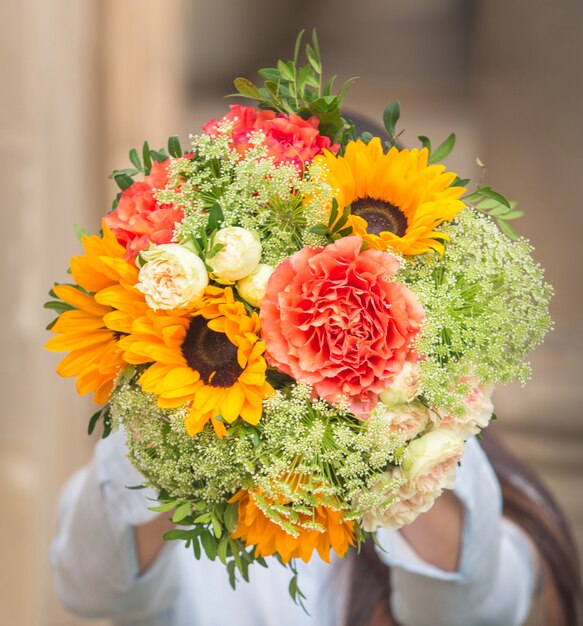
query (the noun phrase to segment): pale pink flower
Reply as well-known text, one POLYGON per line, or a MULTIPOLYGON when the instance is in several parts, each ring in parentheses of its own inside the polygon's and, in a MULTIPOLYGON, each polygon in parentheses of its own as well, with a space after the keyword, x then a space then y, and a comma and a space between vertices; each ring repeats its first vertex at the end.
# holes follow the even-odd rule
MULTIPOLYGON (((386 506, 370 509, 363 514, 361 522, 362 528, 368 532, 374 532, 379 528, 398 529, 412 522, 422 513, 430 509, 437 498, 442 492, 441 488, 434 491, 417 491, 406 481, 394 494, 392 490, 387 491, 387 500, 394 500, 386 506)), ((389 478, 403 478, 404 474, 402 468, 394 468, 385 475, 389 478)))
POLYGON ((446 488, 452 489, 454 485, 457 466, 463 454, 464 448, 464 439, 455 433, 438 429, 429 432, 409 443, 403 457, 402 467, 412 489, 416 491, 433 492, 446 488))
POLYGON ((483 385, 477 378, 467 376, 461 378, 460 382, 470 385, 470 390, 465 399, 465 403, 466 413, 464 417, 457 418, 450 415, 437 409, 436 412, 439 419, 439 428, 445 430, 456 433, 466 441, 478 433, 487 426, 492 416, 494 410, 492 399, 493 387, 488 385, 483 385))
MULTIPOLYGON (((381 413, 382 419, 386 421, 389 431, 396 434, 402 434, 407 441, 413 439, 424 431, 430 422, 430 410, 420 402, 413 402, 394 407, 387 407, 381 413)), ((378 405, 376 410, 378 411, 381 405, 378 405)))

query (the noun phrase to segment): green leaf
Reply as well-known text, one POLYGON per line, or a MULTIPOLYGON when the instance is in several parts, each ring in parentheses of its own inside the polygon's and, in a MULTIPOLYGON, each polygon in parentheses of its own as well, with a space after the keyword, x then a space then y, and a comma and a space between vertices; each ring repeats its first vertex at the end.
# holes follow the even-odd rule
POLYGON ((282 77, 287 80, 292 81, 295 79, 294 67, 293 62, 285 62, 279 59, 278 64, 278 69, 282 77))
POLYGON ((257 100, 261 100, 260 92, 257 88, 251 81, 247 79, 242 77, 237 77, 233 82, 238 94, 244 97, 253 99, 257 100))
POLYGON ((446 139, 435 151, 431 153, 429 158, 428 163, 432 164, 441 162, 450 154, 453 149, 455 145, 456 139, 455 133, 451 133, 446 139))
POLYGON ((217 555, 217 543, 215 539, 208 530, 201 534, 201 540, 203 548, 208 558, 212 561, 214 561, 217 555))
POLYGON ((129 175, 121 173, 123 174, 114 174, 114 178, 119 188, 123 191, 131 187, 134 183, 133 179, 129 175))
POLYGON ((456 177, 452 182, 449 187, 455 187, 459 186, 462 187, 466 187, 470 183, 470 179, 463 179, 458 176, 456 176, 456 177))
POLYGON ((418 136, 418 138, 421 143, 423 148, 427 148, 427 149, 431 155, 431 142, 429 138, 425 136, 421 135, 423 136, 418 136))
POLYGON ((214 534, 217 539, 221 538, 223 534, 223 530, 222 525, 217 517, 213 512, 211 515, 211 521, 214 534))
POLYGON ((183 154, 180 142, 177 136, 171 136, 168 140, 168 151, 171 156, 176 158, 180 158, 183 154))
POLYGON ((201 549, 199 541, 199 538, 193 535, 192 540, 192 545, 194 556, 198 561, 201 557, 201 549))
POLYGON ((504 232, 511 240, 515 241, 519 239, 519 236, 509 224, 502 220, 497 220, 498 225, 503 233, 504 232))
POLYGON ((135 167, 138 171, 142 171, 142 164, 140 158, 136 149, 132 148, 129 153, 129 156, 130 160, 135 167))
POLYGON ((86 236, 89 236, 90 234, 85 228, 78 224, 74 224, 73 228, 76 236, 79 242, 82 242, 82 238, 86 236))
POLYGON ((220 205, 217 201, 211 207, 209 211, 208 227, 212 231, 218 229, 220 224, 224 221, 224 214, 220 205))
POLYGON ((315 53, 319 60, 321 56, 318 38, 317 37, 317 33, 315 27, 312 31, 312 41, 313 49, 315 53))
POLYGON ((236 584, 237 580, 235 572, 235 563, 236 562, 232 561, 228 563, 227 568, 228 573, 229 577, 229 581, 230 585, 234 591, 236 588, 236 584))
POLYGON ((294 54, 293 59, 294 65, 298 66, 297 65, 299 58, 299 54, 301 46, 301 43, 306 29, 302 29, 298 34, 295 41, 294 48, 294 54))
POLYGON ((218 545, 217 554, 219 558, 223 565, 227 565, 227 552, 229 545, 229 539, 226 534, 221 540, 218 545))
POLYGON ((322 92, 324 96, 329 96, 332 92, 333 87, 334 83, 337 78, 337 75, 333 75, 326 83, 326 84, 322 92))
POLYGON ((352 227, 350 226, 347 227, 342 229, 336 232, 338 233, 335 233, 341 236, 339 237, 346 237, 350 235, 353 231, 352 227))
POLYGON ((498 200, 500 203, 509 208, 512 208, 507 198, 501 194, 495 191, 490 187, 478 187, 477 192, 484 196, 498 200))
POLYGON ((358 80, 358 77, 351 77, 344 83, 340 91, 337 96, 338 106, 342 104, 353 84, 358 80))
POLYGON ((56 311, 60 316, 63 312, 71 310, 75 310, 77 308, 67 303, 59 300, 57 301, 49 301, 45 302, 43 306, 46 309, 56 311))
POLYGON ((225 526, 228 532, 232 534, 235 530, 237 526, 238 520, 238 503, 229 503, 226 508, 224 516, 224 520, 225 526))
POLYGON ((192 530, 173 529, 167 532, 163 535, 163 539, 167 541, 178 540, 185 540, 192 539, 192 530))
POLYGON ((305 97, 304 91, 306 83, 311 76, 313 78, 311 65, 306 65, 300 69, 297 85, 298 94, 299 94, 301 98, 305 97))
POLYGON ((149 174, 152 166, 152 159, 148 142, 146 140, 143 145, 142 152, 142 156, 144 164, 144 172, 147 176, 149 174))
POLYGON ((149 507, 149 510, 156 512, 168 512, 176 508, 177 504, 178 506, 178 501, 170 501, 154 507, 149 507))
POLYGON ((400 117, 400 101, 392 101, 385 109, 383 113, 383 120, 385 128, 390 138, 395 139, 396 125, 400 117))
POLYGON ((309 232, 310 232, 317 235, 324 236, 328 234, 329 232, 328 226, 327 226, 323 224, 318 224, 309 228, 309 232))
POLYGON ((524 211, 518 210, 512 210, 503 215, 503 219, 506 220, 512 220, 517 219, 524 216, 524 211))
POLYGON ((131 380, 135 374, 136 368, 134 365, 129 365, 123 370, 122 374, 122 378, 125 380, 131 380))
POLYGON ((186 502, 181 504, 177 507, 175 512, 172 518, 172 523, 177 523, 183 520, 190 514, 191 510, 191 502, 186 502))
MULTIPOLYGON (((258 70, 258 74, 263 78, 267 80, 278 81, 279 79, 279 71, 275 68, 263 68, 258 70)), ((245 80, 247 79, 242 79, 245 80)))
POLYGON ((168 160, 168 156, 165 152, 164 150, 150 150, 150 154, 151 156, 156 162, 160 163, 164 162, 168 160))
POLYGON ((311 67, 315 71, 317 75, 321 75, 322 69, 321 63, 316 53, 310 44, 307 44, 306 49, 306 54, 311 67))
POLYGON ((92 435, 93 432, 97 423, 101 417, 102 416, 103 408, 101 408, 90 417, 88 425, 88 435, 92 435))

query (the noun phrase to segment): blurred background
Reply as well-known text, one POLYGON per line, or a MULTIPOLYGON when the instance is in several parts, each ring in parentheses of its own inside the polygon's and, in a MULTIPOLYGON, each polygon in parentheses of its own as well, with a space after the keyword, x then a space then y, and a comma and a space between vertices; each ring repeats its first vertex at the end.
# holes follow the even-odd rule
POLYGON ((52 281, 65 281, 69 256, 81 252, 71 225, 78 223, 95 232, 116 191, 106 175, 115 167, 127 167, 127 151, 147 138, 154 147, 164 146, 168 136, 199 132, 201 123, 226 113, 232 78, 241 75, 255 79, 255 69, 292 56, 294 39, 300 28, 317 28, 327 73, 360 77, 346 103, 351 109, 379 121, 386 103, 400 99, 405 143, 414 144, 421 133, 440 143, 453 129, 459 142, 447 165, 464 177, 477 175, 476 156, 487 165, 486 181, 520 204, 527 214, 515 227, 531 241, 557 292, 552 307, 556 328, 533 356, 534 377, 526 387, 510 386, 497 391, 498 429, 518 455, 538 469, 567 512, 579 543, 583 546, 582 445, 583 298, 581 241, 583 221, 581 201, 583 126, 583 4, 578 0, 383 0, 279 0, 157 0, 23 0, 2 4, 0 24, 0 138, 0 166, 3 232, 1 273, 3 284, 0 332, 2 336, 0 450, 0 490, 1 516, 0 623, 16 626, 70 626, 87 623, 66 613, 54 596, 48 556, 58 490, 69 474, 89 459, 94 443, 86 434, 87 417, 93 412, 89 400, 77 397, 72 380, 60 380, 53 372, 59 357, 42 351, 51 314, 41 308, 52 281))

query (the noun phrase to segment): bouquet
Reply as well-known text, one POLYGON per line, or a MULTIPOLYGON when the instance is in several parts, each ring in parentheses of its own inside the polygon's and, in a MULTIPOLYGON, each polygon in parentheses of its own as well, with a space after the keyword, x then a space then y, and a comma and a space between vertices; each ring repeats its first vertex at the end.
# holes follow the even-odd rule
POLYGON ((113 427, 125 429, 130 460, 160 494, 155 511, 171 513, 176 527, 164 538, 184 540, 196 555, 223 561, 234 586, 238 574, 248 580, 249 565, 273 555, 294 572, 289 591, 301 602, 294 559, 342 557, 381 527, 397 529, 429 509, 444 489, 451 488, 466 440, 480 432, 494 416, 491 395, 495 385, 529 377, 528 353, 549 330, 548 304, 551 292, 526 240, 518 237, 508 223, 521 215, 514 204, 488 186, 473 187, 440 163, 455 145, 453 133, 437 149, 423 136, 420 147, 405 148, 397 132, 400 104, 394 101, 384 110, 385 135, 360 134, 341 108, 351 80, 335 93, 333 78, 324 84, 317 37, 306 46, 307 64, 300 63, 301 33, 292 60, 259 71, 261 87, 244 78, 235 79, 236 95, 254 103, 233 105, 224 117, 206 123, 185 151, 174 136, 165 150, 130 151, 131 168, 112 172, 120 190, 97 235, 80 231, 83 253, 70 259, 71 284, 55 284, 47 307, 58 312, 47 349, 68 353, 58 365, 58 374, 75 378, 79 394, 91 393, 101 408, 90 418, 90 433, 101 419, 106 437, 113 427))

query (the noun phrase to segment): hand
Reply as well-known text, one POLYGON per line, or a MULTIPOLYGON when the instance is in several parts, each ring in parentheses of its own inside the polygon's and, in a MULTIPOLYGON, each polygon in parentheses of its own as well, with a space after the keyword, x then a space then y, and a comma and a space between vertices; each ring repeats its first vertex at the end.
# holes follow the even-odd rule
POLYGON ((445 490, 443 494, 438 498, 432 508, 418 516, 413 522, 403 527, 399 531, 418 555, 423 560, 444 571, 453 572, 458 568, 461 551, 461 546, 464 512, 462 504, 453 491, 445 490))

